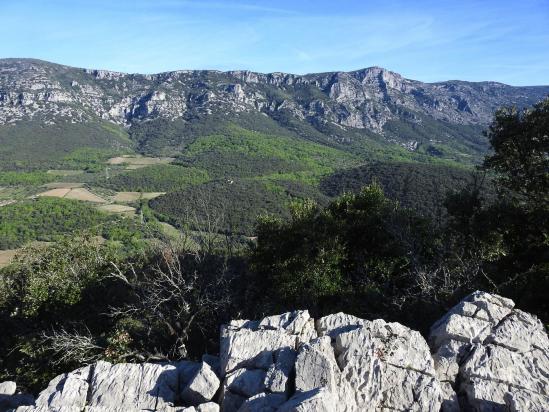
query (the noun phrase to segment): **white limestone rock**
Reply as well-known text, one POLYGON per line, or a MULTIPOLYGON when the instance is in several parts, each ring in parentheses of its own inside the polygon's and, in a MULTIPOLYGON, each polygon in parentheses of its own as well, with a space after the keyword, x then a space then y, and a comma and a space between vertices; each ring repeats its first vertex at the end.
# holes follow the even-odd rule
POLYGON ((331 337, 334 337, 341 333, 358 328, 363 325, 366 321, 357 317, 340 312, 338 313, 326 316, 319 319, 315 322, 319 336, 323 336, 327 335, 331 337))
POLYGON ((274 352, 274 362, 267 371, 264 384, 266 390, 272 393, 288 393, 291 389, 289 383, 290 376, 294 368, 297 354, 296 351, 290 348, 283 348, 274 352))
POLYGON ((284 329, 287 333, 298 336, 300 341, 307 342, 311 339, 317 336, 314 326, 314 321, 310 316, 308 310, 298 311, 288 312, 280 315, 270 316, 263 319, 259 324, 259 329, 284 329))
POLYGON ((504 396, 505 404, 509 412, 545 412, 549 411, 549 395, 534 394, 530 392, 519 389, 514 389, 510 392, 507 392, 504 396))
POLYGON ((6 381, 1 383, 0 384, 0 411, 9 411, 14 410, 21 406, 34 405, 34 397, 29 394, 24 394, 16 393, 17 389, 16 382, 12 381, 6 381))
MULTIPOLYGON (((497 296, 475 291, 433 325, 430 339, 432 354, 421 334, 402 325, 381 320, 368 321, 341 313, 327 316, 315 322, 305 310, 267 317, 260 321, 233 321, 221 329, 221 357, 204 356, 202 363, 183 361, 172 364, 112 364, 102 362, 59 376, 40 394, 35 406, 19 407, 17 412, 60 411, 119 412, 145 409, 175 412, 219 412, 220 405, 209 401, 214 397, 223 378, 220 400, 223 412, 327 411, 342 412, 369 411, 431 411, 456 412, 462 409, 480 411, 549 411, 549 341, 543 325, 535 316, 513 309, 513 301, 497 296), (177 400, 191 407, 174 407, 177 400)), ((16 392, 12 384, 6 384, 4 392, 16 392)))
POLYGON ((224 375, 238 368, 245 367, 252 367, 268 369, 273 362, 273 352, 282 348, 286 348, 295 349, 297 340, 295 335, 288 334, 283 330, 252 330, 244 328, 240 329, 234 329, 229 326, 222 331, 220 348, 221 370, 222 374, 224 375))
POLYGON ((324 387, 333 392, 337 392, 337 386, 339 375, 339 370, 330 341, 329 336, 324 336, 301 346, 297 357, 296 366, 296 376, 295 387, 297 391, 306 392, 318 388, 324 387))
POLYGON ((197 373, 201 366, 201 363, 185 360, 179 362, 175 365, 177 369, 178 373, 179 386, 181 389, 185 387, 197 373))
POLYGON ((202 362, 204 362, 208 364, 217 375, 218 377, 221 376, 220 357, 209 354, 204 354, 202 357, 202 362))
POLYGON ((265 391, 265 383, 266 371, 259 369, 251 369, 241 368, 227 375, 225 382, 225 390, 229 390, 232 392, 248 398, 265 391))
POLYGON ((498 296, 479 291, 476 291, 466 297, 454 307, 431 327, 430 338, 430 342, 437 347, 445 341, 450 339, 467 342, 482 341, 490 332, 490 328, 494 326, 502 319, 511 312, 514 304, 511 300, 498 296))
POLYGON ((337 410, 338 402, 332 393, 325 388, 319 388, 306 392, 298 392, 286 402, 280 406, 277 412, 332 412, 337 410))
POLYGON ((283 394, 271 393, 267 393, 263 392, 256 395, 247 399, 241 406, 237 412, 276 412, 281 405, 286 401, 286 396, 283 394))
POLYGON ((547 334, 541 321, 534 316, 519 310, 514 310, 510 315, 499 324, 486 340, 486 343, 492 343, 496 345, 505 347, 511 350, 525 353, 530 351, 534 348, 545 349, 549 348, 549 342, 547 334))
POLYGON ((168 364, 164 365, 147 363, 141 364, 111 364, 100 360, 95 364, 90 382, 91 387, 88 410, 93 411, 124 409, 129 410, 150 409, 160 411, 168 410, 173 407, 176 397, 179 373, 175 365, 168 364))
POLYGON ((456 395, 460 400, 461 407, 482 411, 501 411, 510 409, 512 404, 518 410, 534 405, 549 395, 549 342, 543 324, 534 316, 515 309, 513 301, 499 296, 477 291, 467 297, 432 326, 430 340, 438 378, 445 384, 443 411, 454 411, 456 395), (457 395, 449 389, 457 389, 457 395))
POLYGON ((53 410, 64 410, 68 411, 77 410, 82 410, 86 404, 87 395, 89 386, 88 382, 91 370, 89 365, 69 373, 63 374, 58 376, 51 381, 46 389, 41 392, 36 400, 35 404, 37 408, 41 408, 53 410))
POLYGON ((212 369, 209 364, 202 362, 199 368, 194 375, 182 389, 180 395, 182 400, 188 404, 195 406, 210 401, 218 390, 220 385, 220 381, 216 373, 212 369))
POLYGON ((219 412, 220 408, 218 404, 214 402, 209 402, 198 405, 195 410, 198 412, 219 412))
POLYGON ((440 383, 442 391, 442 395, 443 399, 441 407, 441 411, 448 412, 460 412, 461 408, 460 407, 458 397, 452 385, 448 382, 442 381, 440 383))
POLYGON ((17 387, 16 382, 12 381, 6 381, 1 383, 0 384, 0 395, 6 395, 11 396, 9 395, 14 395, 16 392, 17 387))
POLYGON ((227 389, 225 389, 222 394, 223 395, 222 400, 222 404, 221 408, 223 412, 237 412, 247 399, 246 397, 238 394, 234 393, 227 389))
POLYGON ((501 405, 505 404, 504 394, 514 388, 522 389, 524 394, 528 392, 538 395, 549 396, 549 352, 539 351, 526 356, 503 347, 490 344, 488 345, 476 345, 470 356, 461 368, 460 372, 462 383, 462 389, 466 394, 470 404, 496 403, 501 405))
POLYGON ((337 387, 339 410, 345 411, 366 410, 381 410, 385 407, 407 410, 439 411, 442 400, 442 390, 435 376, 434 364, 425 341, 419 333, 396 323, 387 323, 382 320, 367 321, 359 328, 336 335, 335 350, 341 374, 337 387))

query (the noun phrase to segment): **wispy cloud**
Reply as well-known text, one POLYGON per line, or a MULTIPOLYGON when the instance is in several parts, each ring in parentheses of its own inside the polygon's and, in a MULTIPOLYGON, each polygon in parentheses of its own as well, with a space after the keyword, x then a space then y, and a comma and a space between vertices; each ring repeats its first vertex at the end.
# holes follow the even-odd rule
POLYGON ((409 77, 429 81, 443 80, 449 77, 470 80, 496 80, 511 83, 549 83, 549 27, 549 7, 546 1, 532 0, 521 2, 463 0, 459 2, 424 0, 413 2, 402 0, 347 0, 335 3, 327 0, 281 0, 270 2, 258 0, 213 1, 205 0, 81 0, 76 2, 67 0, 19 0, 15 2, 0 2, 0 36, 7 40, 0 43, 0 57, 13 56, 37 57, 80 66, 100 67, 126 71, 153 72, 186 68, 247 69, 265 72, 282 71, 302 73, 335 70, 348 70, 375 65, 383 66, 409 77))

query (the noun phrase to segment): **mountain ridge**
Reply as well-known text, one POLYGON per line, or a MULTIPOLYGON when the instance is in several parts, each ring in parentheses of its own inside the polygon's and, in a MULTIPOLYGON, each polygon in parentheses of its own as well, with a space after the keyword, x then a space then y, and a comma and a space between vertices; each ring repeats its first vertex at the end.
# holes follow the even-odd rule
MULTIPOLYGON (((549 86, 511 86, 495 82, 477 82, 453 81, 429 83, 404 78, 399 74, 377 66, 346 72, 331 72, 300 75, 278 72, 264 74, 245 70, 222 71, 208 70, 182 70, 153 74, 130 74, 106 70, 78 68, 32 59, 0 59, 0 126, 36 120, 43 126, 65 123, 109 122, 129 130, 145 122, 157 120, 190 124, 198 120, 215 123, 218 116, 230 122, 243 114, 268 118, 287 129, 308 128, 305 138, 313 133, 322 135, 324 140, 343 145, 375 136, 391 144, 397 144, 412 152, 420 150, 431 155, 454 151, 463 157, 480 155, 487 147, 481 132, 491 121, 496 108, 509 105, 528 107, 549 94, 549 86)), ((169 136, 169 140, 178 140, 181 136, 169 136)))
POLYGON ((74 66, 36 58, 16 57, 5 57, 0 59, 0 64, 7 62, 30 62, 57 66, 69 69, 74 69, 92 72, 96 71, 131 76, 151 76, 176 73, 203 72, 208 72, 224 74, 239 73, 250 73, 260 75, 289 75, 297 77, 309 77, 309 76, 347 73, 350 74, 357 73, 373 69, 379 69, 383 71, 398 75, 404 79, 432 85, 448 83, 457 83, 476 84, 499 85, 515 88, 549 88, 549 84, 515 85, 507 83, 489 80, 481 80, 475 81, 471 80, 451 79, 429 82, 406 77, 395 71, 382 66, 375 65, 349 70, 335 70, 316 72, 296 73, 281 71, 273 71, 265 72, 246 69, 233 69, 229 70, 211 69, 179 69, 148 73, 123 71, 109 69, 95 68, 88 68, 80 66, 74 66))

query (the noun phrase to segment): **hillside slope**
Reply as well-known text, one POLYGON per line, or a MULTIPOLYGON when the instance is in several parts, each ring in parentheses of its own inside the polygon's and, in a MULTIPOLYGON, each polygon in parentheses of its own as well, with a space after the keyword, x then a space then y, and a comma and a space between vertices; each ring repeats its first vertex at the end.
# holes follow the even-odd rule
MULTIPOLYGON (((528 106, 549 94, 549 86, 529 87, 515 87, 493 82, 476 83, 453 81, 430 84, 404 78, 398 74, 375 66, 351 72, 336 72, 302 75, 279 73, 264 74, 245 71, 176 71, 150 75, 128 74, 102 70, 79 69, 32 59, 1 59, 0 64, 0 136, 5 157, 18 154, 16 150, 10 150, 21 128, 30 122, 40 124, 42 134, 59 135, 52 127, 66 122, 73 125, 101 122, 115 123, 119 129, 104 128, 102 146, 117 147, 128 142, 120 141, 126 129, 140 151, 155 153, 177 153, 183 150, 187 142, 204 132, 221 127, 229 121, 253 130, 264 127, 267 120, 270 128, 277 127, 292 135, 355 152, 370 153, 372 144, 397 146, 426 156, 472 163, 487 149, 481 131, 490 121, 495 110, 502 105, 528 106), (148 123, 154 120, 155 127, 149 127, 148 123)), ((39 145, 48 143, 49 139, 33 139, 40 133, 27 133, 26 137, 39 145)), ((71 141, 73 135, 67 134, 63 139, 71 141)))

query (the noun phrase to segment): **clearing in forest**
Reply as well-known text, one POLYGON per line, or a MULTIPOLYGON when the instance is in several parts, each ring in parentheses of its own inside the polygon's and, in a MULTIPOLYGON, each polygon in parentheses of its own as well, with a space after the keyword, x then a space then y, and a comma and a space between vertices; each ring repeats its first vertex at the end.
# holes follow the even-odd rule
POLYGON ((84 188, 79 187, 75 188, 62 188, 52 189, 38 194, 38 196, 47 197, 57 197, 85 201, 97 203, 106 203, 106 200, 92 193, 88 190, 84 188))
POLYGON ((98 210, 109 213, 116 213, 135 214, 136 209, 133 207, 128 206, 124 205, 110 204, 106 204, 108 205, 102 205, 98 207, 98 210))
POLYGON ((165 192, 117 192, 116 196, 114 197, 114 201, 124 203, 130 202, 134 202, 140 200, 150 200, 165 194, 165 192))
POLYGON ((111 165, 125 165, 126 169, 131 170, 153 165, 162 164, 167 164, 173 162, 176 158, 168 157, 151 157, 131 156, 125 155, 127 156, 120 156, 111 158, 106 162, 111 165))
POLYGON ((7 266, 10 264, 17 253, 20 249, 12 249, 10 250, 0 250, 0 268, 7 266))
POLYGON ((71 182, 54 182, 50 183, 47 183, 43 185, 45 187, 49 189, 67 189, 79 188, 83 186, 83 183, 71 182))

